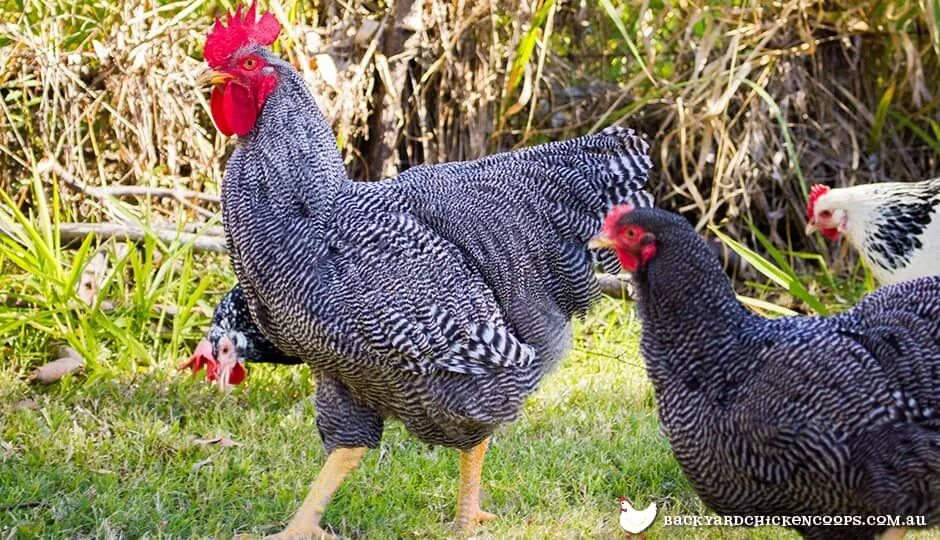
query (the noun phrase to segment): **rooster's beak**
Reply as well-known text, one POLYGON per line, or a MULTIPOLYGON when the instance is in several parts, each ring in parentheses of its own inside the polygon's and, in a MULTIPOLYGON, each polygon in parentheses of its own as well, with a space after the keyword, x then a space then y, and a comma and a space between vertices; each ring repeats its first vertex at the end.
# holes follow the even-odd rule
POLYGON ((605 233, 601 232, 593 237, 589 240, 587 245, 589 249, 614 248, 614 243, 605 233))
POLYGON ((234 76, 228 73, 222 72, 218 72, 207 69, 202 73, 197 76, 196 80, 197 84, 201 87, 208 85, 216 86, 225 84, 226 83, 234 78, 234 76))
POLYGON ((809 221, 806 226, 805 231, 805 235, 810 235, 817 231, 817 229, 816 225, 814 221, 809 221))

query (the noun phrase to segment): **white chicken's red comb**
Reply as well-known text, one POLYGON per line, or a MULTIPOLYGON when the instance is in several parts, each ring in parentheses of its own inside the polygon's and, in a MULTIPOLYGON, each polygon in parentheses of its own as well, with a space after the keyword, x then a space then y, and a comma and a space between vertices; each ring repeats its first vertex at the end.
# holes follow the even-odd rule
POLYGON ((811 187, 808 199, 807 212, 807 220, 813 220, 814 216, 814 209, 816 202, 820 196, 831 191, 828 186, 821 184, 816 184, 811 187))
POLYGON ((214 26, 207 37, 204 49, 204 57, 211 68, 216 68, 224 64, 235 51, 247 45, 270 45, 276 40, 281 30, 281 26, 273 15, 269 12, 264 12, 260 18, 256 19, 256 0, 248 8, 246 12, 242 13, 242 6, 238 7, 234 13, 229 12, 226 18, 227 26, 223 25, 221 21, 217 16, 214 26))

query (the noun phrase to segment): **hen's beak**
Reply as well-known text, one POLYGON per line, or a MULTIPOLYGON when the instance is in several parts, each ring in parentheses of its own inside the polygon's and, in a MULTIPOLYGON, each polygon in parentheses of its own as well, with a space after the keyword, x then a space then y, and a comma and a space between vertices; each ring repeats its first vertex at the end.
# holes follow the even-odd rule
POLYGON ((587 245, 589 249, 614 248, 614 243, 605 233, 601 232, 593 237, 589 240, 587 245))
POLYGON ((806 235, 810 235, 817 231, 817 229, 816 224, 814 220, 810 220, 807 224, 805 228, 805 233, 806 235))
POLYGON ((208 85, 216 86, 222 85, 235 78, 234 75, 223 72, 218 72, 208 69, 207 69, 196 77, 197 84, 201 87, 208 85))

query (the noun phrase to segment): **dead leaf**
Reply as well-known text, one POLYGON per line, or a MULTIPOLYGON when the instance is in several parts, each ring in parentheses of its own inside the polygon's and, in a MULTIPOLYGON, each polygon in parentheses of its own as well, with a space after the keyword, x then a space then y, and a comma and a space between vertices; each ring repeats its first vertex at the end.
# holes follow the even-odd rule
POLYGON ((202 446, 207 446, 216 445, 220 447, 239 447, 244 445, 225 436, 218 437, 205 439, 198 438, 193 440, 193 443, 202 446))
POLYGON ((40 383, 49 384, 57 381, 66 375, 78 372, 84 368, 84 360, 79 353, 70 347, 65 346, 59 349, 59 358, 40 367, 34 370, 27 379, 31 383, 40 383))
POLYGON ((99 251, 92 258, 84 268, 78 283, 76 292, 79 297, 86 305, 93 306, 97 297, 100 285, 108 269, 107 254, 103 251, 99 251))
POLYGON ((197 472, 200 468, 212 463, 214 457, 210 455, 209 457, 204 460, 198 462, 194 464, 191 468, 191 472, 193 473, 197 472))
POLYGON ((35 400, 28 398, 17 402, 12 406, 13 410, 30 409, 34 409, 38 407, 38 405, 35 400))
MULTIPOLYGON (((76 293, 83 302, 90 306, 94 306, 102 284, 109 269, 109 250, 103 246, 92 258, 85 267, 79 280, 76 293)), ((110 250, 114 260, 120 260, 129 252, 129 246, 123 242, 116 242, 110 250)), ((103 310, 113 309, 113 302, 105 300, 100 304, 103 310)))

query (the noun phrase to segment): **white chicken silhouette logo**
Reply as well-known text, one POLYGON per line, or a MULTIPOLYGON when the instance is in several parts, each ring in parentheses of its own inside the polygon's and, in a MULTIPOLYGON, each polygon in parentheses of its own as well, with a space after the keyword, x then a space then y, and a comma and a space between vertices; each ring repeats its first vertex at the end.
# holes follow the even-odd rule
POLYGON ((657 507, 655 502, 650 503, 647 508, 641 511, 633 508, 628 499, 621 497, 619 499, 621 511, 620 518, 620 526, 627 532, 631 534, 638 534, 645 530, 652 524, 656 517, 657 513, 657 507))

